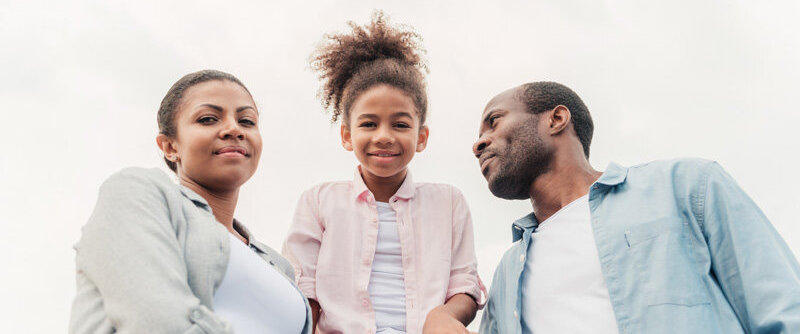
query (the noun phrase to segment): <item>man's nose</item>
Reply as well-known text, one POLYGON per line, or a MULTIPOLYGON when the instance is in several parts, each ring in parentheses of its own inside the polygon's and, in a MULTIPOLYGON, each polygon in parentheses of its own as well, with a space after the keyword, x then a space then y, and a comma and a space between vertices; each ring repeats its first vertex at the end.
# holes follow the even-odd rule
POLYGON ((473 144, 472 151, 473 149, 473 153, 478 159, 486 147, 489 143, 489 141, 487 137, 481 137, 473 144))

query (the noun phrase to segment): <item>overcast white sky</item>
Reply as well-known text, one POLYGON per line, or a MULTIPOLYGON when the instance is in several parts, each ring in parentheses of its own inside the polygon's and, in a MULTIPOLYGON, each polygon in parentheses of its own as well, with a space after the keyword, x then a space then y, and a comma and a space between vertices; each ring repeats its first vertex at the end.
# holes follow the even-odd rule
POLYGON ((510 242, 510 222, 530 211, 529 202, 499 200, 490 194, 470 150, 484 104, 497 92, 528 81, 551 80, 567 84, 580 94, 593 114, 596 126, 591 163, 601 171, 611 161, 629 165, 656 159, 695 156, 718 160, 762 208, 797 256, 800 252, 800 199, 797 172, 797 90, 800 73, 800 3, 793 1, 665 1, 661 4, 636 1, 522 1, 518 2, 410 1, 231 2, 215 1, 167 2, 161 1, 13 1, 0 1, 0 98, 4 123, 0 161, 0 257, 3 269, 0 293, 0 332, 65 332, 74 289, 74 253, 71 248, 94 205, 98 187, 110 174, 126 166, 162 166, 155 142, 157 105, 170 85, 185 73, 211 67, 235 73, 250 88, 260 108, 264 150, 259 170, 243 191, 236 216, 267 244, 279 249, 300 191, 322 181, 351 178, 356 160, 339 146, 338 127, 330 125, 315 95, 319 84, 307 64, 308 57, 325 32, 344 30, 347 19, 366 23, 373 8, 383 8, 395 22, 413 25, 423 36, 429 59, 430 137, 428 149, 411 162, 415 180, 451 183, 462 189, 471 207, 474 220, 480 273, 488 285, 495 265, 510 242))

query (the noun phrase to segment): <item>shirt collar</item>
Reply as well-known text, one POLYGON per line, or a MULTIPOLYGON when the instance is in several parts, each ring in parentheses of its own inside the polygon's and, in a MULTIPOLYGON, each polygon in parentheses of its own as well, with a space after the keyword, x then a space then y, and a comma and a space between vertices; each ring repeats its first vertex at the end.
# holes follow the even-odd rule
POLYGON ((624 182, 626 179, 628 171, 628 168, 620 165, 613 162, 610 162, 606 169, 599 179, 595 182, 598 184, 604 185, 609 187, 618 185, 624 182))
MULTIPOLYGON (((406 176, 400 187, 394 195, 396 197, 404 199, 408 199, 413 198, 416 192, 416 186, 413 181, 410 171, 407 171, 406 176)), ((369 191, 364 182, 360 172, 360 165, 355 168, 353 180, 353 197, 357 199, 364 199, 369 192, 369 191)))
POLYGON ((192 190, 187 187, 183 185, 179 185, 179 188, 182 194, 197 204, 207 209, 209 208, 208 202, 201 196, 192 190))

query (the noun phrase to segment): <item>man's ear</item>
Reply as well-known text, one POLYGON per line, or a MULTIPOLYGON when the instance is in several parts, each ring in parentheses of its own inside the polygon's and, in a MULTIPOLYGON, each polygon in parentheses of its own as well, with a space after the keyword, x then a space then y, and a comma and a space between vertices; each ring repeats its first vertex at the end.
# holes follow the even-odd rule
POLYGON ((549 112, 549 132, 552 136, 560 133, 567 129, 571 123, 571 113, 567 107, 563 105, 559 105, 549 112))
POLYGON ((351 133, 349 129, 346 124, 342 123, 340 130, 341 142, 343 147, 348 151, 353 151, 353 147, 351 137, 351 133))
POLYGON ((176 163, 180 161, 180 157, 178 154, 177 148, 174 139, 164 134, 158 134, 156 138, 156 142, 159 148, 163 153, 166 159, 176 163))
POLYGON ((426 148, 429 135, 429 128, 424 125, 420 127, 418 135, 418 140, 416 148, 416 152, 421 152, 426 148))

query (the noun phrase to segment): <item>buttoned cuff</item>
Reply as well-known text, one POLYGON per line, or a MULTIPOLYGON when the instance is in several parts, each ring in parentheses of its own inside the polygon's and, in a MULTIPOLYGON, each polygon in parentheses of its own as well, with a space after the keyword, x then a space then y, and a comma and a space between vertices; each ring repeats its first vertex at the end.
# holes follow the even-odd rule
POLYGON ((194 324, 187 330, 183 333, 233 333, 232 329, 228 323, 220 319, 212 313, 210 309, 203 305, 199 305, 190 309, 188 315, 189 320, 194 324))

